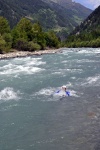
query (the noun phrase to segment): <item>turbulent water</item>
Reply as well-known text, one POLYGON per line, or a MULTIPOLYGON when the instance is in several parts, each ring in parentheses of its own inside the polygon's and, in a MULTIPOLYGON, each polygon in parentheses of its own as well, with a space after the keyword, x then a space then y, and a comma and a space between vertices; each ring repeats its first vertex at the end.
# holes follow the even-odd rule
POLYGON ((100 49, 91 49, 83 48, 81 49, 62 49, 62 53, 53 54, 20 58, 9 59, 0 61, 0 150, 100 150, 100 49), (61 85, 66 85, 69 92, 70 90, 70 97, 63 98, 55 96, 55 92, 60 89, 61 85))

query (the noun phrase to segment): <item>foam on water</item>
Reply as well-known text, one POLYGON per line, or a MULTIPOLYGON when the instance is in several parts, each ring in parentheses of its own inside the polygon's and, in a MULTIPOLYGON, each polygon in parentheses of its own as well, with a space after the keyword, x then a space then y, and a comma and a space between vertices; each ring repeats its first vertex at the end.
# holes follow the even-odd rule
POLYGON ((25 65, 30 66, 34 65, 37 66, 46 64, 46 62, 38 61, 38 59, 34 60, 33 62, 29 62, 25 65))
POLYGON ((88 77, 87 82, 90 84, 96 83, 98 80, 99 78, 100 80, 100 76, 96 76, 94 77, 88 77))
POLYGON ((68 55, 68 53, 72 53, 77 50, 73 48, 73 49, 66 48, 65 51, 64 49, 62 54, 64 55, 68 55))
POLYGON ((82 53, 89 54, 93 53, 94 54, 95 53, 96 54, 100 53, 100 49, 96 48, 98 49, 86 49, 88 48, 84 49, 77 52, 82 54, 84 54, 82 53))
POLYGON ((49 89, 44 88, 44 89, 39 90, 41 91, 36 92, 36 95, 49 95, 53 94, 55 90, 53 89, 55 88, 47 88, 49 89))
POLYGON ((75 97, 82 97, 80 96, 84 94, 82 93, 80 93, 76 91, 72 90, 70 92, 70 96, 75 97))
POLYGON ((64 64, 69 63, 67 62, 69 61, 65 60, 61 62, 63 63, 61 64, 64 64))
POLYGON ((32 95, 34 95, 37 96, 35 95, 42 97, 40 96, 45 97, 41 99, 43 100, 39 99, 44 102, 58 101, 59 99, 59 97, 54 97, 55 91, 56 91, 55 88, 47 88, 48 89, 46 89, 46 88, 42 89, 34 94, 32 95))
POLYGON ((76 80, 76 77, 71 77, 71 79, 76 80))
POLYGON ((8 87, 4 88, 4 89, 0 91, 0 100, 6 101, 11 100, 16 100, 20 99, 19 94, 20 96, 20 92, 18 91, 13 91, 15 90, 11 87, 8 87))
POLYGON ((99 61, 94 60, 84 59, 78 60, 77 58, 77 63, 82 63, 82 64, 87 62, 88 63, 99 62, 99 61))
POLYGON ((86 53, 91 53, 93 52, 89 50, 89 51, 85 49, 84 49, 80 51, 77 52, 79 53, 83 53, 81 54, 85 53, 88 54, 86 53))
POLYGON ((85 80, 82 85, 85 86, 83 85, 87 85, 91 86, 91 85, 95 86, 99 86, 100 84, 100 75, 96 75, 98 76, 89 77, 86 79, 85 80))
POLYGON ((51 73, 55 75, 57 74, 58 75, 62 74, 62 72, 58 72, 60 71, 56 72, 51 73))
POLYGON ((0 67, 0 75, 5 75, 20 74, 20 73, 27 74, 31 74, 39 72, 44 70, 44 68, 38 67, 36 66, 44 65, 46 62, 41 61, 42 58, 33 58, 29 57, 27 58, 23 58, 25 59, 20 58, 16 58, 14 59, 9 63, 5 65, 4 63, 4 65, 0 67))
POLYGON ((67 73, 73 73, 73 74, 78 72, 79 73, 81 74, 83 71, 83 69, 81 69, 73 68, 73 69, 65 67, 67 68, 65 69, 57 69, 59 70, 51 73, 53 75, 65 75, 65 77, 67 73))

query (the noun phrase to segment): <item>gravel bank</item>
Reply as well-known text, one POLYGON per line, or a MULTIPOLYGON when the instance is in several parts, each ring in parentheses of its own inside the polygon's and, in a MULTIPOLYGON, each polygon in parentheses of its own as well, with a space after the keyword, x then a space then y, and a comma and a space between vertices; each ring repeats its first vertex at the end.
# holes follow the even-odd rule
POLYGON ((47 54, 51 54, 59 52, 61 52, 61 50, 59 49, 55 49, 57 50, 44 50, 31 52, 27 51, 20 51, 12 52, 4 54, 0 54, 0 59, 5 59, 12 58, 21 57, 25 57, 35 55, 40 56, 38 55, 47 54))

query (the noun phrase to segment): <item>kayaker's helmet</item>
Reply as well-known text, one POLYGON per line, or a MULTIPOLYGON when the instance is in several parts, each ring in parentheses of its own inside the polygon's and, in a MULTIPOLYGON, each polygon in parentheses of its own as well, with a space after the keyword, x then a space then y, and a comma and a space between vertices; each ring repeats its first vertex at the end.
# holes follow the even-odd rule
POLYGON ((63 85, 61 88, 64 90, 66 90, 67 87, 63 85))

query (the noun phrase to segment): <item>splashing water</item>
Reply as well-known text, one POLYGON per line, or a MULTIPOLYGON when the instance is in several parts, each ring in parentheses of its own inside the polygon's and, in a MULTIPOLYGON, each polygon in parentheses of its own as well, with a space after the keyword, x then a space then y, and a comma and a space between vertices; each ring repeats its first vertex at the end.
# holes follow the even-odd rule
POLYGON ((18 93, 19 95, 19 91, 15 92, 13 88, 10 87, 6 87, 6 88, 0 91, 0 100, 5 100, 3 101, 12 100, 18 100, 19 98, 18 93))

